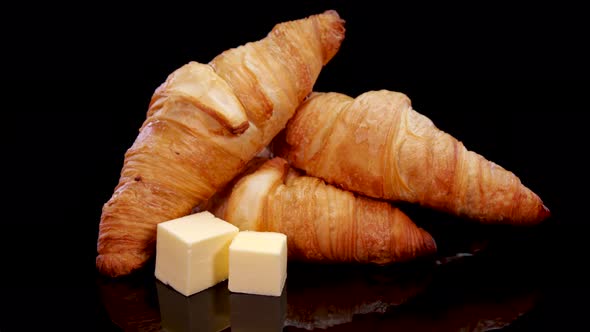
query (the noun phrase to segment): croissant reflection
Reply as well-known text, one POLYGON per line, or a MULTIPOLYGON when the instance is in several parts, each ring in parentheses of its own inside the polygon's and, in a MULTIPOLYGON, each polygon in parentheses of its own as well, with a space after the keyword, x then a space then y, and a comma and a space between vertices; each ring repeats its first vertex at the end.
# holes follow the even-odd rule
MULTIPOLYGON (((432 280, 428 285, 428 291, 421 294, 419 284, 415 289, 415 296, 409 301, 404 301, 403 293, 398 293, 398 304, 406 303, 396 308, 395 294, 390 293, 385 301, 379 297, 379 287, 366 287, 371 283, 353 282, 346 287, 339 287, 331 290, 329 285, 324 290, 317 288, 310 289, 305 295, 303 290, 290 292, 287 323, 284 331, 301 331, 321 328, 329 332, 361 331, 365 330, 376 331, 439 331, 444 332, 489 331, 505 327, 512 324, 520 317, 532 309, 539 298, 539 293, 531 288, 527 289, 524 285, 507 287, 502 280, 495 282, 465 274, 463 267, 450 265, 438 266, 432 270, 432 280), (359 298, 357 294, 362 294, 363 286, 369 295, 359 298), (478 280, 470 285, 469 278, 478 280), (321 294, 327 290, 330 294, 321 294)), ((405 283, 391 283, 385 282, 381 292, 401 292, 407 291, 405 283)), ((412 297, 410 290, 407 296, 412 297)))
POLYGON ((160 315, 158 308, 158 302, 154 295, 156 291, 150 275, 148 279, 142 275, 137 275, 133 278, 122 280, 107 280, 101 276, 97 281, 102 301, 111 321, 125 332, 139 331, 148 332, 161 332, 160 315))
POLYGON ((402 271, 391 271, 385 268, 360 267, 353 269, 336 266, 317 266, 311 265, 297 269, 293 269, 287 284, 289 294, 288 299, 287 317, 285 325, 310 330, 319 328, 324 329, 353 321, 353 316, 371 313, 384 313, 391 307, 400 305, 425 290, 431 280, 431 274, 408 270, 402 271))
MULTIPOLYGON (((429 310, 424 309, 418 310, 400 308, 377 317, 373 314, 357 316, 346 324, 333 326, 323 331, 330 332, 361 331, 368 329, 372 331, 405 331, 472 332, 489 331, 507 327, 533 307, 537 297, 535 293, 520 294, 497 302, 491 298, 471 302, 471 301, 449 307, 440 306, 429 310)), ((302 331, 302 329, 289 325, 284 331, 302 331)))

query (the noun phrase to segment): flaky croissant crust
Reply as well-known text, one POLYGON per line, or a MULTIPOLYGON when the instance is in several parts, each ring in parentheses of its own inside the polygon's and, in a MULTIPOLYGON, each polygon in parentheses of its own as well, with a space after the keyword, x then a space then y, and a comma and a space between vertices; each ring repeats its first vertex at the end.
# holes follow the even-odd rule
POLYGON ((373 197, 414 203, 486 223, 534 224, 546 219, 550 214, 539 197, 522 183, 515 174, 469 150, 458 140, 437 128, 430 119, 412 109, 410 99, 402 93, 384 90, 366 92, 354 98, 338 93, 315 93, 302 104, 287 126, 284 137, 286 142, 273 143, 278 154, 286 158, 294 166, 343 188, 373 197))
POLYGON ((289 259, 310 262, 349 262, 385 264, 412 260, 418 257, 430 255, 437 251, 435 241, 429 233, 415 224, 399 209, 388 203, 356 195, 328 184, 317 178, 303 175, 291 168, 285 160, 277 157, 266 162, 256 171, 241 178, 232 189, 225 208, 221 217, 237 226, 242 230, 271 231, 287 234, 289 259))
POLYGON ((189 214, 192 207, 209 198, 243 169, 244 165, 266 146, 284 126, 302 100, 310 93, 322 67, 335 55, 344 37, 344 22, 334 10, 306 18, 277 24, 264 39, 227 50, 207 64, 192 62, 178 69, 155 91, 144 123, 132 147, 126 152, 120 179, 113 195, 103 207, 99 228, 97 266, 101 273, 111 276, 125 275, 140 267, 153 255, 157 223, 189 214))

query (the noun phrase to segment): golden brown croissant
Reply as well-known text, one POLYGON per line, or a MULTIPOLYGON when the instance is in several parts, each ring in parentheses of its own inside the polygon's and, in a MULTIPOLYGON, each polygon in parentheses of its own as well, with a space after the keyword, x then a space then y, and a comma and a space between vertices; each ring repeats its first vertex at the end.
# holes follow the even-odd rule
POLYGON ((295 167, 343 188, 373 197, 396 201, 416 203, 456 215, 487 223, 531 224, 544 220, 551 214, 538 196, 522 184, 516 175, 476 153, 467 150, 461 142, 436 127, 431 120, 412 109, 410 99, 402 93, 382 90, 363 93, 355 99, 340 93, 314 93, 300 107, 285 129, 283 141, 276 140, 273 144, 277 154, 284 157, 295 167))
POLYGON ((232 190, 224 209, 212 209, 218 216, 244 230, 271 231, 287 234, 289 259, 310 262, 347 262, 383 264, 406 261, 432 254, 436 251, 436 245, 430 234, 417 226, 400 210, 387 203, 360 196, 326 184, 320 179, 308 176, 302 176, 295 170, 290 168, 286 160, 277 157, 267 161, 255 171, 238 180, 232 190))
POLYGON ((192 62, 174 71, 155 92, 149 106, 146 119, 133 145, 126 153, 120 179, 111 198, 103 207, 100 223, 96 264, 101 273, 111 276, 125 275, 142 266, 153 255, 157 223, 190 214, 192 207, 207 199, 239 173, 246 163, 265 147, 284 126, 297 107, 310 92, 322 68, 337 52, 344 37, 344 22, 334 10, 306 18, 277 24, 265 38, 221 53, 208 64, 192 62))

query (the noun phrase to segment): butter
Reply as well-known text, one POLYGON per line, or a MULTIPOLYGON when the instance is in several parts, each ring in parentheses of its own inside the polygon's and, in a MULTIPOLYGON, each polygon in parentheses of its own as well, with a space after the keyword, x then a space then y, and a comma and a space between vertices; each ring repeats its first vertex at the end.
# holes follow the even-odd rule
POLYGON ((213 286, 228 278, 228 263, 229 245, 240 229, 227 222, 216 217, 208 211, 205 211, 157 224, 157 231, 155 277, 163 283, 169 285, 174 289, 185 296, 189 296, 213 286))
POLYGON ((269 232, 241 231, 234 239, 229 248, 229 270, 228 287, 231 292, 242 293, 257 295, 281 296, 287 275, 287 236, 281 233, 269 232))

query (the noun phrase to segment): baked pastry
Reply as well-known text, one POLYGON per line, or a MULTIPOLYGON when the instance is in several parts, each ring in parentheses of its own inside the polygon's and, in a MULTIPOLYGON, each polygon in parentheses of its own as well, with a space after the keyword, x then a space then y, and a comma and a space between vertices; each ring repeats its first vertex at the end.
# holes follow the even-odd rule
POLYGON ((273 142, 274 153, 287 159, 293 166, 342 188, 376 198, 413 203, 484 223, 525 224, 535 224, 550 216, 549 210, 535 193, 525 186, 515 174, 474 152, 467 150, 461 142, 436 127, 430 119, 412 109, 410 99, 402 93, 381 90, 366 92, 354 98, 338 93, 315 93, 301 105, 282 135, 273 142))
POLYGON ((399 209, 390 204, 354 194, 325 183, 321 179, 303 175, 289 166, 286 160, 277 157, 267 161, 254 171, 240 178, 232 188, 228 197, 216 201, 225 208, 209 207, 220 217, 243 230, 280 232, 287 235, 289 260, 308 262, 389 264, 409 261, 434 254, 436 250, 435 241, 429 233, 412 222, 409 217, 399 209))
POLYGON ((338 51, 344 36, 344 22, 334 10, 305 18, 277 24, 265 38, 221 53, 208 64, 191 62, 172 73, 153 95, 146 118, 134 143, 126 152, 119 182, 112 196, 103 207, 99 229, 96 264, 100 273, 114 277, 128 274, 141 267, 155 252, 156 224, 189 214, 192 208, 213 195, 242 170, 248 161, 264 148, 285 125, 297 107, 310 92, 322 68, 338 51))

